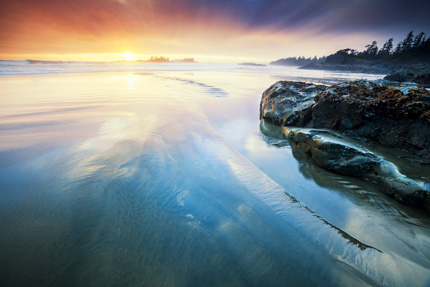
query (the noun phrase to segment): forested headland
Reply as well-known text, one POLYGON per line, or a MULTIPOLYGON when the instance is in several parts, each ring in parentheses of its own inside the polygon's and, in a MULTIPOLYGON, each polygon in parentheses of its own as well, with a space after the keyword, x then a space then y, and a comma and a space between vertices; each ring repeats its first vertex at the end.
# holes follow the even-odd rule
POLYGON ((377 41, 373 41, 370 44, 366 45, 364 50, 360 51, 355 49, 349 48, 342 49, 329 56, 308 58, 302 57, 290 57, 271 62, 272 65, 285 65, 300 66, 307 69, 320 69, 350 71, 378 73, 393 73, 399 70, 406 70, 418 74, 430 71, 430 37, 423 32, 414 35, 414 31, 410 31, 403 40, 394 45, 394 38, 389 38, 383 45, 379 47, 377 41))

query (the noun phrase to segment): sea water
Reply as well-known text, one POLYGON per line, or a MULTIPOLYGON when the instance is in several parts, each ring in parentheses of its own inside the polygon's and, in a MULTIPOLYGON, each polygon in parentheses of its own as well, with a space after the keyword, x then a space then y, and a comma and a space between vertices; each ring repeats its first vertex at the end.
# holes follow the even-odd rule
MULTIPOLYGON (((0 286, 376 286, 428 286, 430 273, 430 220, 426 213, 400 204, 360 180, 331 173, 317 166, 304 156, 293 152, 288 142, 265 136, 259 129, 259 102, 263 91, 277 80, 298 80, 323 84, 330 84, 356 79, 378 80, 384 76, 304 70, 289 67, 192 64, 106 63, 33 63, 23 62, 0 62, 0 247, 0 286)), ((404 169, 410 176, 426 176, 404 169)))

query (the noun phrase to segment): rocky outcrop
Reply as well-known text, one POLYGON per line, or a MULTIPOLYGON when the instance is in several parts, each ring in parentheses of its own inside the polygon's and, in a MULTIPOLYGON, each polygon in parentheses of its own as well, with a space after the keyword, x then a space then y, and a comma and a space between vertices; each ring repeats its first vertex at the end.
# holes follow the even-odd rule
POLYGON ((430 86, 430 73, 427 73, 416 75, 410 72, 404 70, 404 71, 397 72, 392 74, 390 74, 384 77, 384 80, 396 82, 412 82, 426 87, 430 86))
POLYGON ((345 72, 361 73, 376 74, 387 74, 391 72, 391 69, 386 68, 382 66, 377 65, 359 64, 360 63, 352 64, 346 64, 326 63, 310 63, 299 68, 299 69, 312 70, 338 71, 345 72))
POLYGON ((283 126, 303 126, 311 120, 311 108, 314 103, 314 98, 316 94, 325 90, 328 86, 310 84, 310 83, 287 81, 280 81, 269 87, 264 93, 260 105, 260 119, 264 118, 267 121, 276 125, 283 126))
POLYGON ((391 74, 388 75, 384 77, 384 80, 390 81, 403 82, 411 82, 414 80, 415 76, 413 73, 405 71, 401 71, 391 74))
MULTIPOLYGON (((428 57, 415 56, 411 58, 405 58, 398 55, 390 60, 384 59, 370 59, 367 57, 362 57, 355 54, 353 50, 349 49, 344 49, 326 57, 325 61, 314 61, 299 68, 301 69, 322 70, 368 73, 383 74, 387 75, 390 74, 401 76, 402 73, 418 75, 426 74, 430 73, 430 58, 428 57)), ((400 82, 408 81, 410 80, 400 78, 400 82)), ((394 79, 390 81, 399 81, 394 79)))
POLYGON ((263 94, 260 106, 260 117, 263 127, 267 122, 284 128, 281 134, 291 142, 294 147, 302 150, 310 156, 316 164, 331 171, 357 177, 376 186, 385 193, 406 204, 425 207, 430 210, 430 197, 424 183, 410 179, 399 173, 396 166, 377 155, 362 147, 348 143, 347 138, 352 138, 364 142, 376 143, 386 147, 402 149, 417 155, 422 159, 430 159, 430 92, 423 88, 414 88, 405 93, 400 90, 366 81, 347 82, 327 87, 298 82, 280 81, 268 88, 263 94))
POLYGON ((327 131, 309 129, 293 128, 283 127, 283 136, 290 141, 294 148, 299 149, 308 154, 317 165, 337 173, 357 177, 373 185, 384 193, 394 198, 398 201, 413 206, 430 208, 429 201, 429 193, 425 188, 424 183, 413 180, 401 174, 393 163, 385 160, 367 149, 357 145, 352 144, 337 134, 327 131))
POLYGON ((264 92, 260 106, 260 118, 279 126, 291 126, 315 128, 323 128, 338 131, 345 135, 365 142, 376 143, 389 148, 398 148, 430 160, 430 98, 430 92, 423 88, 416 88, 404 93, 400 90, 366 81, 355 81, 342 83, 328 87, 314 86, 305 83, 295 84, 304 86, 313 87, 312 93, 304 93, 299 90, 289 88, 294 85, 290 82, 277 82, 264 92))
POLYGON ((357 176, 362 176, 375 170, 380 164, 380 159, 368 150, 346 142, 340 136, 328 131, 284 127, 283 130, 284 137, 291 141, 297 149, 299 148, 309 155, 320 166, 341 174, 357 176))

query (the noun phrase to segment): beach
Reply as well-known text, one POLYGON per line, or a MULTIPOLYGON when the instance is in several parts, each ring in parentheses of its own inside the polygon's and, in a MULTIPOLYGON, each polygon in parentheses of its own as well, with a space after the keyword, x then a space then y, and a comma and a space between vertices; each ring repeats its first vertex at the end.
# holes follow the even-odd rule
MULTIPOLYGON (((303 81, 327 85, 355 79, 381 80, 384 75, 299 70, 289 67, 192 64, 120 64, 45 64, 31 65, 23 61, 2 66, 0 78, 0 229, 0 286, 85 286, 91 282, 90 286, 264 286, 428 286, 430 265, 430 219, 425 212, 402 205, 358 179, 331 173, 294 154, 287 141, 268 137, 259 130, 259 103, 264 90, 278 80, 303 81)), ((404 164, 402 172, 419 177, 421 172, 404 164)))

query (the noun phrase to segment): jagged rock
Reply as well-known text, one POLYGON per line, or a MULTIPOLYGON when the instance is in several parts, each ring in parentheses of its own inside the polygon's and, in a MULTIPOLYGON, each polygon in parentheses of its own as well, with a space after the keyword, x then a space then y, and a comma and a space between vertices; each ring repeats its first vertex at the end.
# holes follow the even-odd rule
POLYGON ((311 127, 326 128, 340 131, 344 134, 355 138, 368 141, 392 148, 398 148, 425 157, 430 157, 430 121, 430 92, 422 88, 411 89, 405 94, 400 90, 376 84, 366 81, 339 84, 332 86, 315 96, 315 103, 312 108, 312 120, 311 127))
POLYGON ((419 156, 423 159, 430 159, 430 92, 423 88, 414 88, 406 92, 364 80, 362 81, 346 82, 328 87, 299 82, 280 81, 273 85, 263 93, 260 105, 260 118, 263 126, 268 123, 283 127, 282 135, 290 140, 294 146, 309 154, 316 164, 335 172, 357 177, 376 186, 385 193, 406 204, 425 207, 430 210, 429 193, 423 183, 415 181, 400 174, 394 164, 383 159, 364 148, 346 143, 345 136, 364 142, 376 143, 386 147, 402 149, 419 156), (340 132, 336 134, 329 130, 340 132))
POLYGON ((349 142, 342 137, 334 133, 320 130, 293 128, 284 127, 283 130, 284 137, 288 139, 295 148, 301 150, 309 155, 315 163, 322 167, 335 172, 351 176, 357 177, 373 185, 386 194, 394 198, 398 201, 409 205, 423 207, 430 210, 429 193, 425 188, 424 183, 415 181, 401 174, 393 163, 387 161, 364 148, 349 142))
POLYGON ((314 102, 314 98, 317 93, 322 91, 327 87, 322 85, 316 85, 302 82, 284 81, 279 81, 271 86, 265 91, 264 91, 260 105, 260 118, 264 118, 267 121, 276 125, 293 125, 304 126, 311 118, 311 107, 314 102))
MULTIPOLYGON (((294 82, 278 82, 263 93, 260 109, 260 118, 279 126, 293 126, 329 129, 339 131, 345 135, 366 142, 376 143, 386 147, 401 149, 426 158, 430 158, 430 100, 430 92, 423 88, 416 88, 404 93, 400 90, 366 81, 356 81, 343 83, 327 87, 319 86, 311 94, 305 93, 296 88, 290 89, 294 82), (316 92, 315 98, 311 96, 316 92)), ((296 83, 295 86, 312 84, 296 83)))

